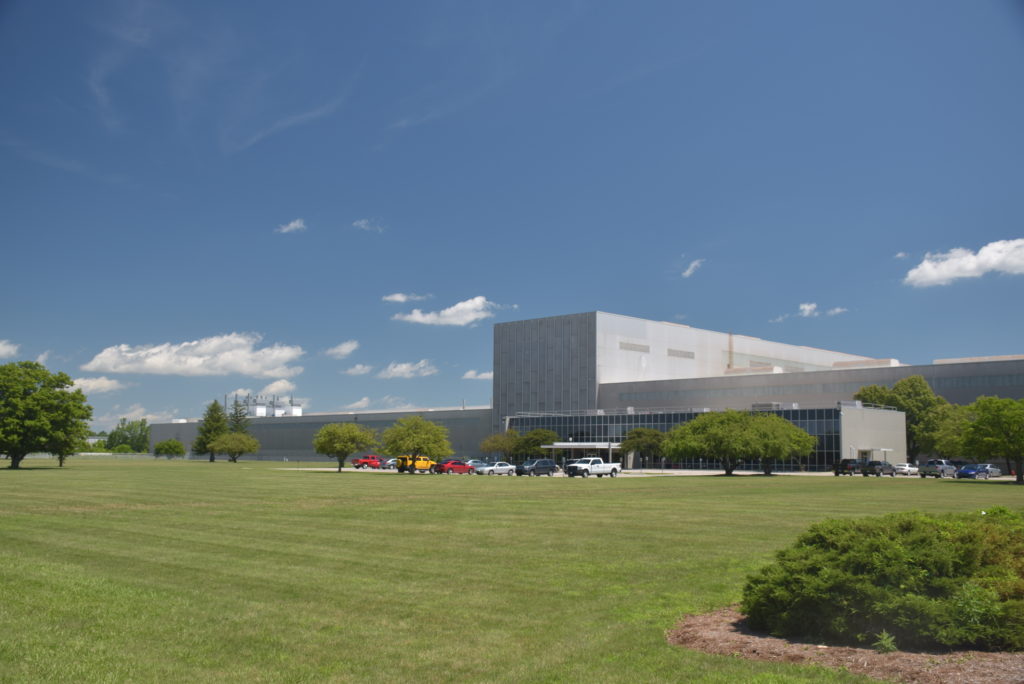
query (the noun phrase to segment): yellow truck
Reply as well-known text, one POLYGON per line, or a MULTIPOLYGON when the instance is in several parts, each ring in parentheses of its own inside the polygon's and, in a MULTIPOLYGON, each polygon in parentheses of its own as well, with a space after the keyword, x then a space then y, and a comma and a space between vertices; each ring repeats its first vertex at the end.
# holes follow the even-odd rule
POLYGON ((397 457, 396 462, 396 468, 398 473, 435 472, 436 462, 424 456, 411 456, 407 455, 397 457))

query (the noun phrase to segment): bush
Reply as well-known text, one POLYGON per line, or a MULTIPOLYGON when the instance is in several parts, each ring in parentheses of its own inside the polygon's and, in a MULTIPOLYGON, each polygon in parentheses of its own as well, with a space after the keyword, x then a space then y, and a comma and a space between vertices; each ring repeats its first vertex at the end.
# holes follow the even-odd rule
POLYGON ((130 445, 122 444, 117 446, 112 449, 112 453, 123 454, 131 453, 135 453, 130 445))
POLYGON ((865 646, 886 642, 904 649, 969 648, 984 650, 1024 650, 1024 515, 1000 508, 973 513, 932 516, 920 513, 903 513, 858 520, 828 520, 814 525, 790 548, 777 553, 776 561, 748 579, 741 606, 751 627, 784 637, 812 639, 819 642, 865 646))

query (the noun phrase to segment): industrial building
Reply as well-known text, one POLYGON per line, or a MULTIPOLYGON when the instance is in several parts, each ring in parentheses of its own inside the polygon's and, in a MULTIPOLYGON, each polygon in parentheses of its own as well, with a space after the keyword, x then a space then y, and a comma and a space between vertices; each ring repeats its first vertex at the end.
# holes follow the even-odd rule
MULTIPOLYGON (((455 451, 461 458, 480 458, 479 443, 489 434, 505 430, 553 429, 561 438, 562 457, 589 451, 617 455, 618 442, 633 427, 653 427, 664 431, 708 411, 728 409, 771 411, 818 437, 818 447, 804 466, 816 470, 829 469, 838 458, 866 457, 897 462, 906 459, 904 416, 898 411, 860 405, 851 398, 863 385, 888 384, 912 375, 922 375, 937 393, 955 403, 968 403, 982 395, 1024 398, 1024 356, 940 360, 930 365, 903 365, 894 359, 878 359, 602 312, 591 312, 495 324, 494 332, 492 407, 315 414, 252 418, 251 432, 263 445, 257 459, 323 461, 312 449, 312 437, 323 424, 352 421, 382 430, 404 415, 421 415, 447 427, 455 451)), ((174 438, 189 447, 196 434, 197 422, 152 425, 153 442, 174 438)), ((716 467, 702 462, 686 467, 716 467)))

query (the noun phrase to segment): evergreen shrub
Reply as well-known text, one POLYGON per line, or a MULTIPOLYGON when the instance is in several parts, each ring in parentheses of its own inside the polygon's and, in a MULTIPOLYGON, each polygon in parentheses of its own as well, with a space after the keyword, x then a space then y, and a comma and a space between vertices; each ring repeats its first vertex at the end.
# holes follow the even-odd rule
POLYGON ((962 649, 1024 651, 1024 515, 1000 507, 966 514, 933 515, 911 512, 854 520, 827 520, 810 527, 793 546, 778 553, 775 561, 748 579, 741 604, 750 626, 783 637, 808 639, 823 643, 869 646, 883 639, 905 650, 962 649))

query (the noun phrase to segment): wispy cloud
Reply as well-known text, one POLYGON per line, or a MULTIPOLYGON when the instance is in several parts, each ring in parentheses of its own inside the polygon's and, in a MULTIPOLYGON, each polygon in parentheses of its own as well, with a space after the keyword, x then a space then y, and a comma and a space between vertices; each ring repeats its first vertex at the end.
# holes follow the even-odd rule
POLYGON ((417 308, 406 314, 395 314, 392 319, 430 325, 442 325, 465 326, 493 316, 493 310, 498 306, 494 303, 489 301, 483 296, 477 296, 437 312, 424 312, 417 308))
POLYGON ((99 171, 80 161, 63 157, 37 148, 23 141, 7 136, 0 136, 0 144, 10 149, 23 159, 46 167, 88 178, 92 180, 114 185, 120 185, 127 182, 124 176, 99 171))
POLYGON ((92 425, 96 428, 108 430, 116 426, 122 417, 130 421, 144 419, 149 423, 165 423, 177 418, 178 410, 155 412, 149 411, 140 404, 133 404, 123 410, 120 405, 114 405, 110 412, 92 419, 92 425))
POLYGON ((956 280, 967 278, 976 278, 992 272, 1016 275, 1024 273, 1024 239, 1012 239, 992 242, 984 246, 976 253, 964 248, 955 248, 945 253, 927 253, 923 261, 907 273, 903 282, 914 287, 926 287, 949 284, 956 280))
POLYGON ((384 227, 379 224, 368 219, 360 219, 353 222, 352 226, 359 230, 369 232, 375 232, 380 233, 384 232, 384 227))
POLYGON ((294 127, 310 123, 329 116, 336 112, 345 101, 347 94, 343 94, 328 101, 323 104, 305 111, 289 115, 277 121, 253 135, 236 147, 235 151, 243 151, 257 144, 267 138, 294 127))
POLYGON ((848 309, 843 307, 835 307, 826 311, 826 316, 832 316, 839 315, 848 311, 848 309))
POLYGON ((705 260, 706 259, 697 259, 692 261, 685 270, 681 274, 682 278, 689 278, 701 267, 705 260))
POLYGON ((422 295, 410 293, 409 294, 403 293, 395 293, 381 297, 385 302, 405 303, 412 301, 420 301, 428 299, 432 296, 430 295, 422 295))
POLYGON ((365 396, 360 399, 344 406, 344 408, 348 409, 357 410, 364 409, 370 406, 371 401, 368 396, 365 396))
POLYGON ((359 342, 355 340, 348 340, 326 350, 325 354, 330 357, 336 359, 343 359, 349 356, 359 348, 359 342))
POLYGON ((145 373, 162 375, 207 376, 238 374, 254 377, 292 377, 302 372, 302 367, 288 365, 302 356, 305 352, 301 347, 276 344, 268 347, 256 348, 262 339, 261 335, 250 333, 232 333, 188 342, 135 346, 123 344, 106 348, 80 368, 89 372, 145 373))
POLYGON ((482 372, 478 372, 475 370, 468 370, 463 374, 462 379, 477 380, 493 380, 493 371, 482 372))
POLYGON ((46 350, 37 356, 36 362, 42 365, 46 365, 48 361, 51 354, 51 350, 46 350))
POLYGON ((426 358, 415 363, 404 363, 392 362, 384 369, 378 373, 377 377, 383 379, 424 377, 434 375, 438 373, 438 369, 429 362, 426 358))
POLYGON ((359 376, 368 374, 373 371, 373 366, 364 364, 357 364, 343 371, 346 375, 359 376))
POLYGON ((899 252, 894 255, 895 260, 896 259, 906 259, 909 255, 905 252, 899 252))
POLYGON ((362 410, 370 408, 385 409, 400 409, 411 408, 414 406, 403 398, 390 395, 386 395, 378 399, 374 400, 367 396, 362 397, 362 398, 343 407, 352 410, 362 410))
POLYGON ((270 396, 277 396, 291 394, 296 390, 297 386, 289 380, 285 379, 279 379, 270 383, 263 388, 260 393, 261 395, 270 396))
MULTIPOLYGON (((809 302, 811 303, 802 303, 798 305, 798 310, 795 314, 791 313, 785 313, 769 320, 768 323, 781 323, 794 315, 803 318, 814 318, 819 317, 822 313, 817 303, 809 302)), ((834 316, 839 315, 848 311, 848 309, 840 306, 836 306, 828 309, 824 312, 826 316, 834 316)))
POLYGON ((82 390, 86 394, 97 394, 111 392, 123 389, 127 386, 115 379, 111 379, 104 376, 91 378, 78 378, 74 380, 75 387, 82 390))
POLYGON ((285 234, 294 232, 305 231, 307 227, 302 217, 285 224, 280 225, 274 232, 285 234))
POLYGON ((7 358, 11 358, 17 355, 20 345, 14 343, 5 339, 0 341, 0 359, 7 358))

